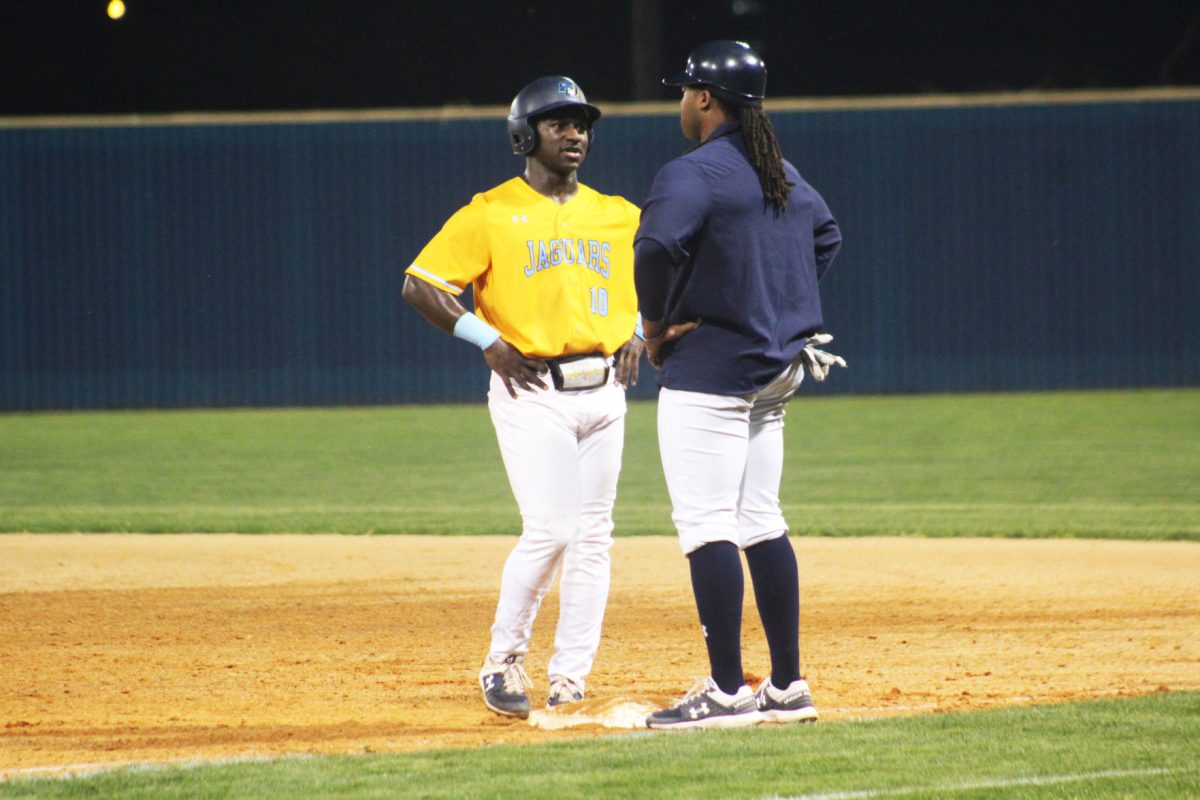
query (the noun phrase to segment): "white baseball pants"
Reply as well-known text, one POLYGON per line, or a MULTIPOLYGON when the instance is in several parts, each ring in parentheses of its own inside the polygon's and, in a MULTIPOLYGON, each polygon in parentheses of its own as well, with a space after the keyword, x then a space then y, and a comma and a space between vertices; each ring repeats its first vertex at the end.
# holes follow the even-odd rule
POLYGON ((523 533, 505 563, 489 652, 494 659, 528 652, 535 617, 561 563, 560 610, 549 674, 566 676, 582 684, 592 668, 599 643, 609 588, 614 505, 622 455, 626 406, 624 390, 612 382, 593 390, 561 392, 551 388, 529 392, 517 388, 518 398, 512 399, 500 378, 493 373, 489 393, 489 407, 506 470, 523 520, 523 533))
POLYGON ((726 541, 744 548, 787 534, 787 525, 780 508, 779 497, 784 451, 783 430, 786 405, 803 380, 803 367, 798 359, 760 392, 740 397, 662 389, 658 401, 658 432, 661 457, 673 509, 672 516, 685 556, 708 543, 726 541))

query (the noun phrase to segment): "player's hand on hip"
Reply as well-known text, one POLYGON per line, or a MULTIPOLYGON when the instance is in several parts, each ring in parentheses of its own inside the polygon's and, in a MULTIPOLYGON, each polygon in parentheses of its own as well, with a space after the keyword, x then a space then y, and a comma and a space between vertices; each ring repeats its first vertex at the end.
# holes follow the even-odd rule
POLYGON ((619 385, 626 388, 634 386, 638 382, 641 356, 645 348, 643 341, 635 336, 617 350, 615 354, 615 382, 619 385))
POLYGON ((653 367, 661 370, 661 349, 663 345, 678 339, 701 324, 701 320, 697 319, 689 322, 672 324, 661 330, 656 328, 662 323, 653 323, 643 322, 646 335, 645 346, 648 359, 653 367))
POLYGON ((541 360, 527 358, 519 351, 501 338, 497 340, 483 351, 485 359, 490 369, 501 378, 510 395, 515 399, 517 395, 514 384, 526 390, 545 389, 546 385, 539 376, 545 374, 548 370, 546 363, 541 360))
POLYGON ((821 382, 825 380, 833 366, 847 367, 847 363, 844 358, 828 352, 817 347, 826 345, 833 340, 833 336, 826 333, 817 333, 810 337, 801 354, 805 366, 815 381, 821 382))

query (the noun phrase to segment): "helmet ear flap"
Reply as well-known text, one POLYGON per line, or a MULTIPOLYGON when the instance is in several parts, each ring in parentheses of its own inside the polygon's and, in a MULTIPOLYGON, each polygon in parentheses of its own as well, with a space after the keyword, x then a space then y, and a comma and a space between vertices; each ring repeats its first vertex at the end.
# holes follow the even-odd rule
POLYGON ((527 119, 510 119, 508 121, 508 129, 511 148, 514 155, 526 155, 536 149, 536 131, 527 119))

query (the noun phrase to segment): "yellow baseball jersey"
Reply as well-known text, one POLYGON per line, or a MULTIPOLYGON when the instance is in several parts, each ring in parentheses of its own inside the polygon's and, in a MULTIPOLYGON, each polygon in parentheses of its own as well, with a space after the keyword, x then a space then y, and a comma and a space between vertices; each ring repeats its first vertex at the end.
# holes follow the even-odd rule
POLYGON ((563 205, 541 194, 519 176, 473 198, 469 204, 455 213, 420 253, 406 273, 457 296, 471 283, 478 315, 499 331, 504 339, 528 357, 549 358, 598 351, 610 355, 634 335, 637 304, 633 273, 633 240, 639 221, 639 209, 622 197, 603 195, 580 183, 577 193, 563 205))

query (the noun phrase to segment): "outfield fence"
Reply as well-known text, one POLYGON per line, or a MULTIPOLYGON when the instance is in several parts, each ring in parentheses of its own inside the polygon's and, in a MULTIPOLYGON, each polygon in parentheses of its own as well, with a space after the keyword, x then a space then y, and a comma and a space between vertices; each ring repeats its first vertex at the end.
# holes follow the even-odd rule
MULTIPOLYGON (((450 214, 477 192, 517 174, 522 163, 508 154, 502 108, 415 111, 0 120, 0 410, 221 406, 375 404, 481 400, 487 371, 473 347, 436 332, 399 300, 403 269, 450 214)), ((824 393, 954 392, 1198 385, 1200 374, 1200 91, 1140 92, 776 102, 768 106, 788 157, 825 196, 843 228, 846 245, 823 284, 827 326, 852 366, 813 391, 824 393)), ((607 106, 582 180, 599 190, 641 202, 658 167, 684 149, 672 104, 607 106)), ((635 396, 651 396, 656 388, 648 367, 635 396)))

